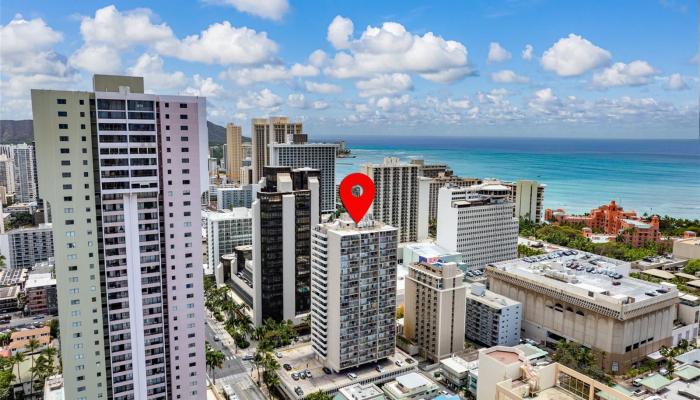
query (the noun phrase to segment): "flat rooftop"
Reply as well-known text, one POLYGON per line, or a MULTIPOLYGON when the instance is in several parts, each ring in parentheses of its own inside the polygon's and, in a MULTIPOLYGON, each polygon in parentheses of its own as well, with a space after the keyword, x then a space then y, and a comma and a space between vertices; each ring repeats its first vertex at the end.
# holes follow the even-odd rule
POLYGON ((534 397, 531 399, 540 400, 580 400, 579 398, 560 388, 555 386, 556 387, 551 387, 541 391, 534 397))
POLYGON ((501 271, 560 290, 590 297, 590 292, 611 297, 612 301, 621 304, 625 303, 628 298, 633 298, 635 303, 643 301, 655 302, 661 297, 665 299, 672 296, 664 296, 664 294, 677 294, 677 290, 672 286, 657 284, 628 277, 629 263, 575 250, 563 250, 539 256, 528 257, 491 264, 491 266, 501 271))
POLYGON ((244 207, 239 207, 228 210, 208 211, 206 215, 206 219, 213 221, 231 220, 238 219, 252 219, 252 210, 244 207))
POLYGON ((25 289, 55 285, 56 285, 56 279, 54 278, 52 273, 31 273, 25 284, 25 289))
POLYGON ((434 243, 425 242, 427 243, 409 243, 404 245, 404 247, 409 249, 415 253, 416 255, 430 259, 431 258, 436 258, 448 256, 458 256, 461 254, 457 252, 452 252, 445 249, 434 243))
POLYGON ((487 290, 483 290, 483 295, 477 295, 472 292, 472 285, 468 285, 466 293, 466 298, 477 301, 493 309, 499 309, 520 304, 520 302, 513 300, 509 298, 487 290))
POLYGON ((332 394, 341 388, 361 382, 377 384, 395 379, 398 375, 410 372, 415 369, 418 364, 413 358, 397 348, 393 356, 374 364, 370 364, 357 368, 349 369, 339 373, 326 374, 323 370, 323 363, 317 359, 310 342, 287 349, 281 350, 283 357, 277 361, 281 364, 290 364, 293 370, 287 371, 282 368, 279 371, 280 383, 287 388, 286 393, 294 393, 295 387, 300 387, 304 394, 301 396, 293 395, 297 398, 301 398, 307 395, 320 390, 332 394), (291 373, 301 371, 308 368, 312 374, 312 378, 293 380, 291 373), (351 379, 347 376, 350 372, 357 375, 357 379, 351 379), (384 370, 380 373, 374 368, 379 364, 384 370), (401 361, 402 366, 396 366, 395 361, 401 361), (413 360, 411 364, 407 363, 407 359, 413 360))

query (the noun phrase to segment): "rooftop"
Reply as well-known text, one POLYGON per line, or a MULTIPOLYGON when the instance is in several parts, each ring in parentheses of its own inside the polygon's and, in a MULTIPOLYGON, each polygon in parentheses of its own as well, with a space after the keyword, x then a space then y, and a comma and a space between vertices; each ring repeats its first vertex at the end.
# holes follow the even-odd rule
POLYGON ((679 362, 686 364, 690 364, 699 363, 700 365, 700 349, 695 349, 680 355, 676 356, 674 359, 679 362))
POLYGON ((252 210, 248 208, 242 207, 239 207, 228 210, 223 210, 213 211, 207 212, 206 216, 208 220, 215 221, 219 221, 239 219, 247 219, 252 218, 252 210))
POLYGON ((434 243, 430 242, 421 242, 417 243, 409 243, 404 245, 404 247, 409 249, 414 252, 417 256, 422 257, 429 259, 442 257, 449 256, 458 256, 461 254, 457 252, 452 252, 445 249, 434 243))
POLYGON ((647 229, 652 228, 650 224, 643 221, 631 219, 622 219, 623 222, 630 225, 634 226, 637 228, 643 229, 647 229))
POLYGON ((671 381, 665 377, 657 373, 642 379, 640 383, 644 387, 649 389, 654 392, 658 391, 671 383, 671 381))
POLYGON ((25 289, 55 285, 56 285, 56 280, 53 276, 53 274, 49 272, 50 273, 34 273, 30 274, 27 280, 25 285, 25 289))
POLYGON ((564 250, 542 255, 495 263, 491 267, 537 284, 564 291, 570 294, 577 294, 584 297, 606 302, 612 305, 620 306, 624 304, 644 302, 650 303, 671 298, 677 297, 677 289, 672 285, 657 284, 628 277, 629 263, 574 250, 564 250))
POLYGON ((478 367, 478 362, 468 362, 460 357, 454 356, 440 360, 440 364, 448 368, 458 374, 464 373, 478 367))
POLYGON ((363 385, 358 383, 342 388, 339 390, 343 397, 347 399, 354 400, 360 400, 374 398, 379 396, 383 396, 383 392, 376 386, 372 384, 367 385, 363 385))
POLYGON ((375 231, 382 230, 387 231, 396 229, 380 221, 371 219, 370 217, 364 217, 358 224, 351 220, 347 214, 342 214, 339 218, 331 222, 329 222, 320 224, 314 229, 323 232, 332 231, 341 236, 348 235, 353 235, 367 231, 375 231))
POLYGON ((513 347, 520 350, 524 353, 525 357, 529 360, 533 360, 541 358, 547 356, 547 352, 535 346, 528 344, 521 344, 513 347))
POLYGON ((414 390, 429 385, 433 382, 422 374, 417 372, 412 372, 407 374, 403 375, 397 377, 396 380, 401 386, 409 390, 414 390))
POLYGON ((9 286, 5 287, 0 287, 0 299, 9 299, 16 298, 19 291, 19 287, 17 286, 9 286))
POLYGON ((495 309, 521 304, 519 302, 485 289, 483 284, 479 283, 474 283, 469 285, 466 294, 467 299, 472 299, 489 307, 495 309))
POLYGON ((692 365, 686 365, 678 368, 674 371, 674 375, 679 376, 682 380, 687 381, 693 380, 700 377, 700 369, 692 365))

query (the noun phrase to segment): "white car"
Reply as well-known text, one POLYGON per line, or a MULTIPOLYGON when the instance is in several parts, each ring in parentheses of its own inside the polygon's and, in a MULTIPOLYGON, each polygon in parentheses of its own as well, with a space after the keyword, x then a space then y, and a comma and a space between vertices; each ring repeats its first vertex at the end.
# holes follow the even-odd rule
POLYGON ((275 354, 277 358, 281 358, 279 359, 283 358, 283 354, 280 352, 276 352, 275 354))

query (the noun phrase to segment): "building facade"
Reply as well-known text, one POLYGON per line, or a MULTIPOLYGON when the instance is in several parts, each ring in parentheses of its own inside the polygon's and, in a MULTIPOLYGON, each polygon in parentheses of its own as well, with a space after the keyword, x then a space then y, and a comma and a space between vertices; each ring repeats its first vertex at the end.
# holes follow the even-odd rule
POLYGON ((52 224, 43 224, 33 227, 20 228, 8 231, 4 234, 2 240, 7 240, 7 246, 9 253, 6 262, 9 268, 31 268, 37 263, 49 260, 49 258, 54 257, 53 231, 52 224))
POLYGON ((252 146, 251 159, 252 157, 253 183, 256 183, 263 177, 264 167, 270 165, 270 152, 269 145, 273 143, 284 143, 288 135, 293 135, 293 143, 306 143, 306 136, 303 132, 303 126, 301 122, 290 122, 287 117, 271 117, 269 119, 259 118, 253 119, 251 132, 252 146))
POLYGON ((294 169, 287 167, 265 167, 261 187, 253 206, 253 249, 255 293, 254 298, 254 318, 256 325, 260 325, 269 318, 278 321, 292 320, 295 325, 302 323, 310 311, 311 305, 310 287, 311 283, 311 229, 320 221, 320 192, 319 171, 307 168, 294 169))
POLYGON ((308 167, 320 170, 321 213, 335 212, 336 208, 336 196, 335 167, 336 155, 338 144, 316 143, 309 143, 297 144, 287 142, 283 143, 274 143, 269 145, 270 149, 270 166, 285 166, 295 168, 308 167))
POLYGON ((437 244, 447 250, 462 253, 462 260, 469 269, 483 268, 490 263, 516 258, 517 254, 518 220, 513 217, 513 203, 506 200, 503 191, 492 191, 490 187, 487 194, 482 193, 483 187, 475 186, 471 188, 444 187, 440 189, 437 225, 437 244))
POLYGON ((226 125, 226 139, 227 141, 225 151, 226 168, 227 178, 233 182, 240 182, 240 169, 242 165, 242 159, 243 153, 241 145, 242 145, 242 131, 241 127, 231 123, 226 125))
POLYGON ((312 232, 311 329, 313 350, 317 357, 327 367, 337 372, 384 359, 394 354, 396 338, 395 321, 396 300, 397 229, 377 221, 366 219, 357 224, 344 217, 333 222, 318 225, 312 232))
POLYGON ((385 158, 383 164, 363 164, 360 171, 370 177, 375 185, 375 198, 370 211, 375 219, 399 229, 399 243, 416 241, 418 236, 419 176, 420 166, 415 164, 402 164, 398 158, 385 158))
POLYGON ((446 263, 436 262, 431 264, 425 263, 419 263, 411 265, 405 282, 404 313, 404 336, 419 345, 424 356, 434 361, 438 361, 442 358, 460 351, 464 350, 465 324, 466 287, 463 281, 464 275, 455 263, 446 263))
POLYGON ((33 145, 22 143, 23 144, 0 145, 0 153, 12 159, 13 163, 13 171, 14 185, 15 201, 28 203, 37 201, 37 194, 35 150, 33 145))
POLYGON ((522 305, 518 302, 487 290, 482 283, 472 283, 466 293, 466 304, 465 335, 469 339, 487 346, 503 345, 508 346, 514 346, 519 343, 522 317, 522 305))
POLYGON ((32 90, 32 101, 41 193, 52 209, 59 316, 62 340, 61 348, 67 399, 205 399, 204 321, 200 318, 204 308, 201 266, 200 196, 207 190, 207 135, 205 98, 144 94, 143 78, 96 75, 93 80, 94 92, 32 90))
POLYGON ((543 209, 544 193, 546 185, 540 184, 536 181, 528 180, 519 180, 519 181, 507 183, 511 188, 511 195, 509 199, 515 204, 515 217, 519 219, 524 218, 536 223, 540 223, 543 217, 542 213, 543 209))
POLYGON ((3 204, 7 204, 5 197, 9 194, 15 194, 15 183, 14 162, 12 158, 6 154, 0 154, 0 187, 3 187, 5 193, 1 199, 3 204))
POLYGON ((240 207, 251 208, 257 192, 260 187, 256 184, 248 184, 238 187, 219 187, 215 189, 216 194, 217 208, 219 210, 227 210, 240 207))
POLYGON ((236 246, 252 244, 252 211, 248 208, 234 208, 228 211, 212 212, 208 212, 206 217, 207 223, 208 263, 210 267, 215 267, 219 261, 222 255, 233 253, 236 246))

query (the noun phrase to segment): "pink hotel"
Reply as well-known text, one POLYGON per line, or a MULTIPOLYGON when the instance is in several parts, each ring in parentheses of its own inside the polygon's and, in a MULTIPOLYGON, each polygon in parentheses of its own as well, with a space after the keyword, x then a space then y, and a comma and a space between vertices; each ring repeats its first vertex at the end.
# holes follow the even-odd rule
POLYGON ((207 149, 206 98, 144 94, 143 78, 95 75, 93 92, 33 90, 32 95, 41 195, 51 206, 55 238, 58 299, 66 400, 116 399, 206 399, 205 347, 201 253, 200 196, 207 187, 206 153, 207 149))

